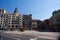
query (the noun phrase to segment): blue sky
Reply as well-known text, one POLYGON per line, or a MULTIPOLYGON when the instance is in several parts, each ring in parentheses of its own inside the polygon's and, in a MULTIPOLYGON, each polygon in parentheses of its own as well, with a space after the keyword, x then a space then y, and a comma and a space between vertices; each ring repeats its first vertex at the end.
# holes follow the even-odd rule
POLYGON ((0 0, 0 8, 3 8, 7 10, 8 11, 13 13, 14 9, 17 7, 20 14, 32 14, 32 18, 34 19, 38 19, 42 20, 50 18, 52 16, 52 12, 56 10, 60 9, 60 0, 0 0))

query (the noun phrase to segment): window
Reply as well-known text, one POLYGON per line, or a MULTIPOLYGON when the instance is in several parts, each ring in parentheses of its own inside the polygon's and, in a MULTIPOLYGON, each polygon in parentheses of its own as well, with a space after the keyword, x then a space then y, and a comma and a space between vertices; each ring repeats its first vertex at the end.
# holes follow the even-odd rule
POLYGON ((10 24, 10 23, 9 22, 9 24, 10 24))
POLYGON ((9 19, 11 19, 10 17, 9 19))
POLYGON ((20 20, 20 22, 21 22, 21 21, 20 20))
POLYGON ((11 26, 14 27, 14 25, 11 26))
POLYGON ((10 26, 11 25, 7 26, 10 27, 10 26))
POLYGON ((10 20, 9 22, 11 22, 10 20))
POLYGON ((7 20, 7 19, 6 18, 6 20, 7 20))
POLYGON ((1 14, 1 9, 0 12, 1 14))
POLYGON ((16 24, 16 29, 18 27, 16 24))
POLYGON ((33 26, 38 26, 34 24, 33 24, 33 26))

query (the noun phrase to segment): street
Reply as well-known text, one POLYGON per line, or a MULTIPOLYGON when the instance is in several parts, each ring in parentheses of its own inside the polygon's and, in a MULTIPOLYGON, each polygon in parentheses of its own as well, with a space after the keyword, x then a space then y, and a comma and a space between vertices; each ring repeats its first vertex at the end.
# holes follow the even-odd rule
MULTIPOLYGON (((14 37, 10 36, 11 37, 7 36, 8 37, 4 36, 0 38, 3 38, 0 40, 30 40, 36 38, 35 36, 27 35, 21 35, 21 37, 16 36, 18 37, 16 37, 12 36, 14 37)), ((39 38, 39 39, 36 40, 52 40, 50 39, 46 39, 39 38)))
MULTIPOLYGON (((44 37, 42 36, 39 37, 39 36, 36 36, 36 35, 29 35, 29 34, 11 34, 11 33, 10 34, 9 33, 0 32, 0 38, 1 40, 31 40, 34 39, 34 40, 58 40, 54 38, 53 39, 46 38, 47 36, 44 36, 44 37), (42 37, 43 37, 43 38, 42 37), (45 37, 45 38, 44 37, 45 37)), ((48 37, 49 37, 49 36, 48 37)))
POLYGON ((16 36, 15 34, 15 36, 11 34, 12 35, 8 34, 3 34, 0 38, 3 38, 3 40, 29 40, 35 38, 37 36, 27 35, 18 35, 16 36))

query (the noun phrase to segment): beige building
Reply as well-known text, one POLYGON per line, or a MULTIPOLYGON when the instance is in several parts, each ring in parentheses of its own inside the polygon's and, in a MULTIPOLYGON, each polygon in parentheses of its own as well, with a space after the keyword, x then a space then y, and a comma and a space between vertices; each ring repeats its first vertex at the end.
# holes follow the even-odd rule
POLYGON ((14 13, 7 12, 6 10, 2 9, 0 9, 0 30, 20 30, 22 28, 28 28, 28 30, 30 26, 30 29, 32 24, 31 23, 32 17, 31 16, 33 15, 29 14, 31 15, 27 15, 19 14, 17 8, 14 10, 14 13), (25 23, 25 24, 24 25, 24 23, 25 23))

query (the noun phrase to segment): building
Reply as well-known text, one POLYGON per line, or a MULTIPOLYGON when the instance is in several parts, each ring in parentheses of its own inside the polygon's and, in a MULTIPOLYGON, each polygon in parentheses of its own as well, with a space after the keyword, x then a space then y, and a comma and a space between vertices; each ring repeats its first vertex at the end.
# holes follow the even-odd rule
POLYGON ((27 15, 19 14, 17 8, 15 8, 14 13, 7 12, 6 10, 2 9, 0 9, 0 30, 19 30, 23 28, 31 29, 32 21, 32 15, 31 14, 27 15))
POLYGON ((23 27, 27 30, 31 30, 32 28, 32 15, 31 14, 29 15, 23 15, 23 27))
POLYGON ((60 31, 60 10, 56 10, 58 11, 54 11, 51 18, 50 19, 50 26, 53 32, 54 31, 60 31))
POLYGON ((32 29, 35 30, 39 30, 37 29, 41 27, 41 21, 39 20, 32 19, 32 29))
POLYGON ((42 21, 42 26, 44 31, 50 31, 49 19, 46 19, 42 21))

